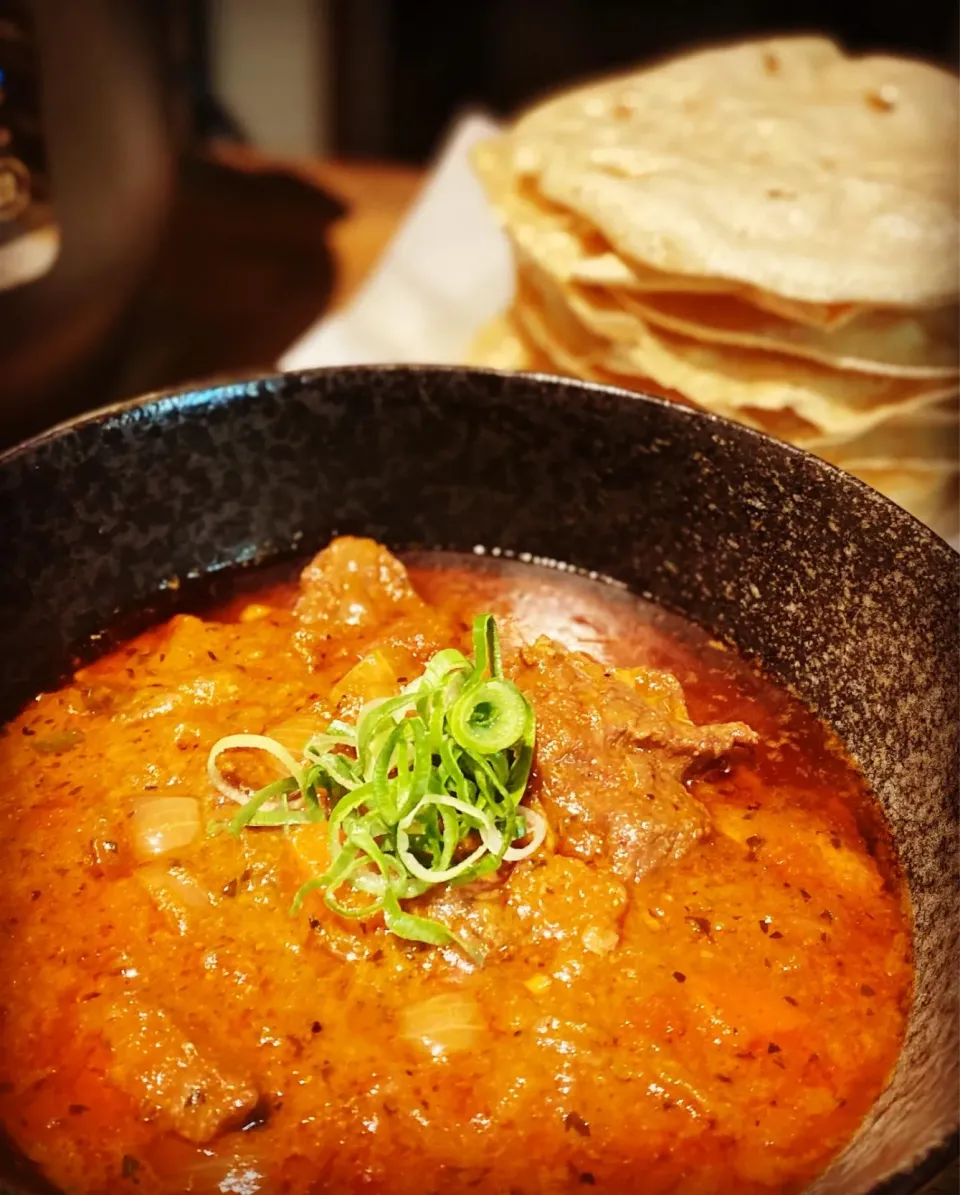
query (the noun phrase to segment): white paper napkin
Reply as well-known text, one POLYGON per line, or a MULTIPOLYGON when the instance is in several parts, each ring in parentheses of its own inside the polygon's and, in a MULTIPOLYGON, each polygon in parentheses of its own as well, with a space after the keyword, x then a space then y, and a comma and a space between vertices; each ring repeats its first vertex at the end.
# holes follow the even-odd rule
POLYGON ((366 284, 346 309, 320 321, 289 349, 279 363, 285 371, 330 365, 411 362, 448 364, 462 361, 465 349, 479 327, 510 304, 513 291, 513 270, 509 245, 496 220, 469 163, 469 151, 476 142, 496 131, 497 126, 486 117, 470 114, 458 121, 442 150, 420 196, 366 284))

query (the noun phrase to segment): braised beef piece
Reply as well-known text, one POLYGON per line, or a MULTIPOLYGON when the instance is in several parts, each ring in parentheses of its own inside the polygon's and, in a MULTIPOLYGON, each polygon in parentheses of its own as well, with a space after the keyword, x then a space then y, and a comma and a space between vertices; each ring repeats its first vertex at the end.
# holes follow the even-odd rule
POLYGON ((624 880, 634 880, 665 860, 678 859, 711 828, 707 811, 683 786, 684 773, 694 761, 723 754, 738 744, 752 744, 757 736, 743 723, 695 726, 687 714, 681 687, 672 675, 651 669, 608 670, 583 653, 572 653, 546 638, 519 650, 514 678, 537 712, 537 750, 533 785, 559 838, 559 851, 585 858, 605 859, 624 880))
POLYGON ((423 605, 413 589, 405 568, 388 550, 372 540, 352 537, 339 537, 317 554, 303 570, 300 577, 301 594, 295 609, 296 615, 304 626, 331 630, 366 629, 383 624, 407 607, 423 605))
POLYGON ((298 650, 314 665, 343 655, 358 654, 355 649, 375 635, 408 648, 416 661, 425 664, 431 655, 450 643, 455 630, 439 612, 426 605, 413 589, 405 567, 388 550, 369 538, 337 537, 306 566, 300 576, 300 595, 294 611, 301 626, 294 638, 298 650))
POLYGON ((143 1117, 173 1131, 192 1142, 204 1145, 220 1132, 241 1127, 261 1100, 252 1077, 218 1058, 209 1046, 195 1044, 171 1015, 142 992, 110 990, 101 994, 104 998, 84 1004, 80 1018, 88 1031, 99 1034, 111 1049, 108 1078, 140 1107, 143 1117))

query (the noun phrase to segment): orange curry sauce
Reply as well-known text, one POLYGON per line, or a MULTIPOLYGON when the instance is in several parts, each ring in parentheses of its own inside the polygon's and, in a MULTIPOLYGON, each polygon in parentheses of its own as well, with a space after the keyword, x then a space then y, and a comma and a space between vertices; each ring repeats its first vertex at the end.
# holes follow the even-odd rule
POLYGON ((235 810, 209 786, 206 755, 221 734, 266 731, 307 708, 321 729, 342 675, 384 638, 373 626, 333 663, 313 667, 295 647, 294 584, 268 584, 203 618, 182 614, 83 669, 62 691, 37 697, 0 738, 0 913, 0 1119, 17 1145, 65 1192, 348 1193, 639 1191, 693 1195, 800 1191, 850 1137, 885 1082, 899 1050, 911 987, 909 912, 888 841, 868 791, 824 729, 801 705, 691 625, 609 587, 545 569, 438 555, 410 566, 415 590, 448 619, 465 651, 472 614, 493 610, 506 641, 544 633, 611 666, 667 669, 680 680, 693 722, 743 721, 761 740, 699 769, 685 783, 707 810, 712 829, 684 853, 625 883, 604 860, 545 846, 476 898, 511 914, 519 931, 480 968, 453 952, 398 940, 381 926, 340 922, 314 893, 296 918, 289 911, 297 887, 324 866, 321 827, 199 836, 183 849, 147 860, 134 848, 135 809, 160 795, 197 797, 205 820, 235 810))

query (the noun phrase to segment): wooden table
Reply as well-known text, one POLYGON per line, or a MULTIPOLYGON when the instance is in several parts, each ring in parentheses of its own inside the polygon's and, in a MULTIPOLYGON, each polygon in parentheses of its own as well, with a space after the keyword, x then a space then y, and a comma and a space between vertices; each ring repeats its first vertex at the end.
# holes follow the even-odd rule
POLYGON ((349 301, 390 240, 421 184, 422 173, 406 167, 314 160, 270 159, 241 146, 223 145, 184 164, 165 244, 101 391, 86 407, 200 379, 272 369, 283 352, 323 315, 349 301))
POLYGON ((341 306, 350 299, 383 252, 418 192, 422 181, 422 172, 404 167, 317 161, 306 165, 310 175, 318 184, 344 200, 348 206, 347 213, 332 226, 329 239, 337 267, 337 279, 331 299, 331 309, 341 306))
POLYGON ((404 165, 313 159, 272 159, 243 146, 224 144, 213 150, 216 160, 238 171, 254 175, 274 171, 286 173, 341 200, 346 208, 345 214, 332 225, 329 238, 339 272, 331 303, 331 310, 348 301, 382 253, 420 188, 424 176, 422 171, 404 165))
POLYGON ((406 167, 309 160, 271 159, 241 146, 221 145, 183 160, 164 239, 158 247, 155 266, 123 323, 98 355, 39 401, 28 405, 0 427, 0 440, 10 444, 73 414, 141 394, 203 380, 270 371, 287 348, 326 313, 348 301, 385 248, 416 193, 423 176, 406 167))

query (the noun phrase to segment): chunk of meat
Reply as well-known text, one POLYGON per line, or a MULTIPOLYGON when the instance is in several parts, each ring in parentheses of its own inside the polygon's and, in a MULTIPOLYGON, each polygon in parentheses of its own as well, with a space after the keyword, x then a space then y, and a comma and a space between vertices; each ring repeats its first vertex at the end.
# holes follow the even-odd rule
POLYGON ((433 653, 450 642, 452 629, 441 613, 427 606, 415 592, 403 564, 385 548, 369 538, 339 537, 322 550, 304 569, 300 578, 300 594, 294 612, 300 626, 294 637, 297 648, 314 666, 343 655, 345 651, 362 654, 362 644, 374 636, 388 633, 392 642, 408 650, 415 661, 423 664, 433 653))
POLYGON ((146 1119, 155 1119, 198 1145, 211 1140, 220 1129, 241 1124, 244 1117, 257 1105, 258 1093, 250 1078, 232 1072, 190 1041, 164 1009, 133 998, 122 998, 87 1013, 87 1028, 98 1031, 112 1051, 113 1061, 108 1070, 110 1080, 138 1102, 146 1119))
POLYGON ((386 548, 369 539, 350 537, 335 538, 304 569, 300 576, 301 594, 294 612, 302 624, 333 632, 351 628, 367 628, 383 623, 405 605, 420 604, 404 567, 386 548))
POLYGON ((668 674, 646 669, 610 671, 582 653, 572 653, 545 638, 520 649, 514 678, 536 710, 538 743, 534 776, 544 808, 558 834, 560 853, 607 860, 618 875, 632 881, 666 860, 679 858, 711 828, 707 811, 683 786, 684 771, 697 759, 723 754, 735 745, 754 743, 756 735, 742 723, 696 727, 688 717, 679 683, 668 674))
MULTIPOLYGON (((648 745, 672 752, 688 760, 700 758, 710 760, 725 754, 734 746, 756 743, 758 736, 751 728, 740 722, 697 725, 688 717, 682 685, 672 673, 650 668, 616 669, 612 675, 630 690, 631 708, 628 714, 630 741, 638 745, 648 745)), ((623 693, 613 687, 607 705, 612 717, 624 711, 615 708, 623 693)))

